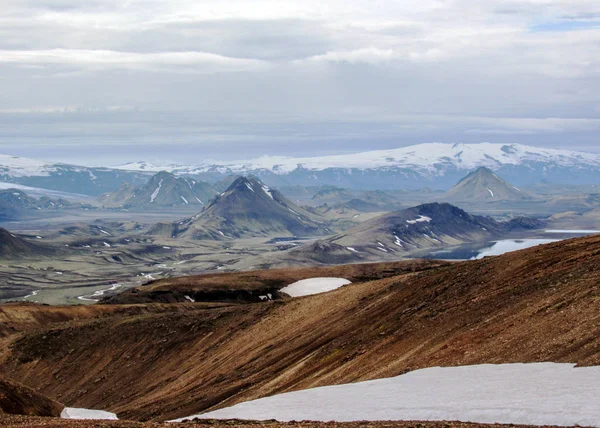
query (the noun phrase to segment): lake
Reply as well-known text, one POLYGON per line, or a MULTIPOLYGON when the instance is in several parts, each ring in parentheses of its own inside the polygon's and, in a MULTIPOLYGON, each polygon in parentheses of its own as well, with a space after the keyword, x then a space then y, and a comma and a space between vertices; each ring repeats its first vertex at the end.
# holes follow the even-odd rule
POLYGON ((460 246, 444 249, 430 251, 419 254, 419 257, 431 259, 460 260, 476 260, 488 256, 495 256, 510 252, 524 249, 565 239, 593 234, 600 233, 598 230, 545 230, 544 232, 554 237, 552 238, 538 238, 508 239, 471 244, 467 244, 460 246))

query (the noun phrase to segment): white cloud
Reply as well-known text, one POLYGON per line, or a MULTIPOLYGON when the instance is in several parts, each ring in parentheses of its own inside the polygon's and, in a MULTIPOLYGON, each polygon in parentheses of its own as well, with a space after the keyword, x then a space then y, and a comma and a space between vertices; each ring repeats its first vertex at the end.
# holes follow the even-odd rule
MULTIPOLYGON (((534 143, 550 134, 567 138, 598 131, 600 88, 600 36, 598 0, 425 0, 417 2, 380 0, 234 0, 230 1, 158 0, 2 0, 0 19, 0 113, 31 112, 31 117, 62 105, 70 106, 69 113, 86 116, 87 125, 55 125, 72 138, 103 128, 102 115, 93 118, 86 112, 104 112, 112 106, 134 106, 142 112, 152 112, 169 123, 139 126, 140 117, 115 110, 124 123, 112 129, 115 138, 147 140, 151 131, 162 138, 170 132, 185 132, 185 141, 216 133, 200 131, 192 125, 179 127, 182 114, 218 131, 228 140, 284 138, 320 138, 339 141, 356 138, 439 139, 461 136, 508 137, 534 143), (231 124, 241 131, 230 133, 225 124, 231 124)), ((6 138, 52 132, 41 116, 37 126, 21 127, 19 123, 3 122, 6 138)))
POLYGON ((391 49, 381 49, 372 47, 352 50, 332 51, 319 55, 313 56, 307 59, 308 61, 323 62, 329 62, 368 63, 376 63, 388 61, 398 58, 398 53, 391 49))
POLYGON ((531 135, 535 133, 531 130, 519 130, 497 129, 469 129, 465 131, 465 134, 482 135, 499 135, 503 136, 518 135, 531 135))
POLYGON ((252 70, 261 69, 267 65, 261 60, 233 58, 205 52, 170 52, 148 53, 120 52, 105 50, 81 50, 53 49, 51 50, 30 50, 26 51, 8 50, 0 51, 0 63, 34 64, 68 66, 75 66, 96 68, 148 69, 146 70, 159 69, 165 67, 176 71, 178 66, 182 70, 189 70, 192 66, 196 72, 206 72, 252 70))

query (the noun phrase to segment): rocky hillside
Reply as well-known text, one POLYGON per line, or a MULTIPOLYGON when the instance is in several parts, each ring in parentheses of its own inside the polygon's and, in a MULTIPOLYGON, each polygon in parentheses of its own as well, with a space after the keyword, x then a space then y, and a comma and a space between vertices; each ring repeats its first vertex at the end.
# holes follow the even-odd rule
POLYGON ((312 243, 299 246, 287 252, 286 257, 292 261, 316 264, 319 265, 330 265, 361 262, 367 261, 360 254, 346 247, 331 242, 319 240, 312 243))
POLYGON ((228 187, 226 191, 215 197, 198 215, 180 222, 156 225, 149 233, 154 234, 166 234, 176 237, 185 237, 193 239, 206 239, 219 240, 255 236, 311 236, 324 234, 328 232, 325 220, 297 206, 288 200, 277 190, 271 189, 256 179, 239 177, 228 187))
POLYGON ((135 189, 131 184, 123 183, 117 191, 100 196, 97 200, 107 207, 121 207, 129 209, 147 209, 177 206, 204 206, 206 202, 217 194, 210 184, 182 177, 177 177, 165 171, 161 171, 150 178, 146 184, 140 188, 135 189))
POLYGON ((338 244, 355 251, 383 255, 387 254, 396 257, 404 253, 426 248, 459 245, 465 243, 483 241, 505 236, 512 231, 519 230, 537 229, 544 225, 540 220, 520 218, 507 222, 498 222, 491 218, 470 214, 457 207, 447 203, 430 203, 407 209, 386 214, 366 221, 344 232, 329 239, 330 242, 338 244))
POLYGON ((314 205, 329 204, 329 205, 333 204, 342 203, 350 200, 356 198, 353 192, 347 189, 344 189, 333 186, 325 186, 315 194, 311 199, 311 204, 314 205))
POLYGON ((206 201, 206 194, 198 195, 195 191, 200 188, 195 181, 180 177, 176 177, 172 174, 163 171, 155 175, 141 188, 135 191, 132 197, 127 200, 124 204, 125 208, 164 207, 182 205, 192 205, 203 206, 206 201), (199 196, 205 197, 204 202, 199 196))
MULTIPOLYGON (((103 409, 116 412, 122 418, 166 420, 286 391, 393 376, 423 367, 548 361, 600 365, 600 235, 564 241, 475 261, 435 265, 416 262, 370 265, 360 274, 360 265, 311 270, 310 277, 332 276, 351 279, 353 283, 332 292, 312 296, 254 303, 195 302, 166 304, 97 305, 92 309, 46 307, 27 305, 0 306, 0 316, 13 322, 0 353, 5 374, 71 406, 103 409)), ((183 289, 201 291, 206 283, 201 276, 169 280, 153 290, 168 293, 183 289)), ((221 276, 213 281, 244 284, 253 272, 221 276)), ((298 278, 288 274, 284 283, 298 278)))
POLYGON ((116 191, 108 193, 103 194, 98 197, 98 201, 105 207, 122 207, 129 200, 134 196, 136 190, 134 185, 130 183, 124 182, 116 191))
POLYGON ((314 207, 307 207, 311 212, 333 219, 341 217, 354 216, 363 213, 394 211, 402 208, 402 202, 394 196, 382 191, 368 191, 364 192, 356 192, 356 196, 352 195, 350 199, 346 198, 341 202, 335 203, 327 202, 321 205, 314 207))

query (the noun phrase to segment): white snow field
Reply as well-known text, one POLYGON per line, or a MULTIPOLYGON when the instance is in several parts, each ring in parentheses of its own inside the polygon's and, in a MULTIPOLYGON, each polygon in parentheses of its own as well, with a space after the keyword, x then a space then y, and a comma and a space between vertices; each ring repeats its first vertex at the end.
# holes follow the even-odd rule
POLYGON ((65 407, 61 413, 61 418, 66 419, 89 420, 118 420, 117 414, 109 412, 100 410, 94 410, 78 408, 73 408, 65 407))
POLYGON ((319 171, 329 168, 353 168, 366 169, 396 167, 412 168, 429 175, 444 174, 445 168, 441 170, 433 165, 441 165, 462 170, 471 170, 481 166, 496 168, 500 165, 520 165, 527 162, 537 162, 550 163, 564 166, 583 165, 600 166, 600 154, 554 149, 549 149, 517 144, 508 145, 491 143, 464 144, 426 143, 387 150, 382 150, 340 155, 312 157, 301 157, 265 156, 256 159, 225 162, 207 160, 203 165, 154 165, 143 162, 138 162, 112 167, 116 169, 135 171, 157 171, 166 170, 176 174, 192 174, 218 170, 231 173, 261 170, 267 170, 280 175, 287 174, 301 167, 308 170, 319 171))
POLYGON ((369 420, 459 421, 468 422, 568 426, 580 425, 600 427, 600 366, 575 368, 575 364, 534 363, 528 364, 476 365, 471 366, 422 369, 392 378, 343 385, 323 387, 277 395, 202 414, 179 419, 174 422, 195 417, 217 419, 235 418, 257 420, 275 419, 279 421, 306 420, 339 422, 369 420))
POLYGON ((334 278, 320 277, 318 278, 312 278, 298 281, 283 288, 279 291, 286 293, 292 297, 298 297, 312 295, 334 290, 343 286, 352 283, 348 280, 343 278, 334 278))

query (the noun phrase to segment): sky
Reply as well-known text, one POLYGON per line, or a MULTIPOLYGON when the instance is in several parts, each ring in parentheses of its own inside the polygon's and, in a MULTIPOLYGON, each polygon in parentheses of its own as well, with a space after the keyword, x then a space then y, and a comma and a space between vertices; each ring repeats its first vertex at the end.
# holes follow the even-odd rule
POLYGON ((517 143, 600 152, 600 0, 255 0, 141 0, 0 0, 0 153, 92 165, 117 164, 135 160, 192 164, 207 159, 241 159, 265 155, 322 155, 401 147, 426 142, 469 143, 484 142, 517 143))

